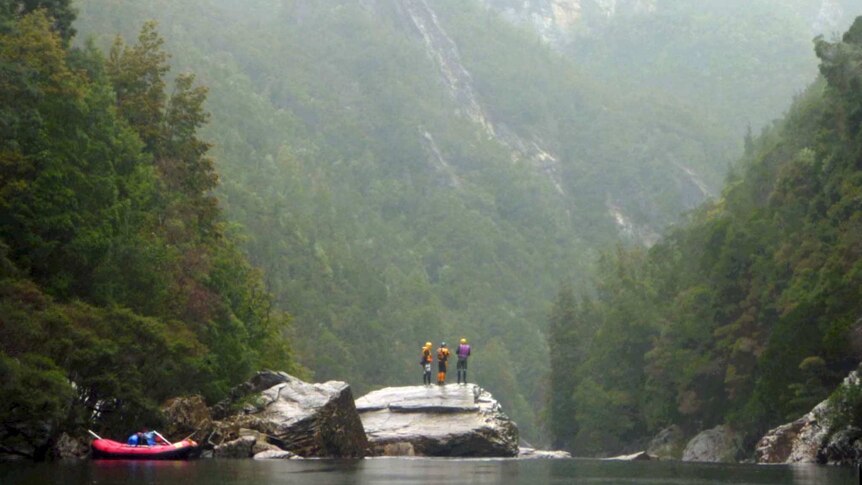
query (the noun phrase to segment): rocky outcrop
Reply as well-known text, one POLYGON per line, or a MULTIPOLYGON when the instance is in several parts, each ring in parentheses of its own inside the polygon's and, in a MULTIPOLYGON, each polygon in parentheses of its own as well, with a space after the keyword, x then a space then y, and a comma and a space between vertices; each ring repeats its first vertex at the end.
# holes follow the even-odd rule
POLYGON ((255 436, 242 436, 238 438, 216 446, 213 451, 213 456, 217 458, 248 458, 253 456, 252 448, 256 442, 255 436))
POLYGON ((287 451, 299 457, 325 457, 354 458, 363 457, 368 447, 368 442, 354 403, 351 389, 346 383, 335 381, 311 384, 282 372, 261 371, 248 381, 233 389, 228 398, 207 410, 199 398, 180 398, 169 401, 162 410, 174 437, 188 430, 199 430, 195 437, 206 446, 212 446, 214 457, 251 457, 261 453, 287 451))
POLYGON ((213 422, 210 410, 201 396, 195 395, 173 398, 166 402, 161 409, 163 415, 167 424, 163 431, 165 435, 177 438, 189 436, 199 442, 203 442, 213 430, 213 422))
POLYGON ((755 459, 757 463, 817 463, 819 451, 826 436, 828 426, 824 426, 825 422, 821 416, 826 406, 824 402, 813 410, 796 421, 782 425, 771 430, 759 440, 755 448, 755 459))
POLYGON ((365 395, 355 402, 368 437, 370 454, 378 456, 439 456, 462 457, 513 457, 518 455, 518 433, 516 425, 502 411, 500 406, 488 392, 473 384, 463 386, 455 384, 443 386, 421 386, 385 388, 365 395))
POLYGON ((89 453, 89 444, 82 439, 71 435, 67 433, 62 433, 54 442, 51 448, 51 458, 65 460, 77 460, 86 458, 89 453))
POLYGON ((829 464, 838 465, 856 465, 862 457, 862 429, 855 426, 849 426, 832 434, 826 442, 818 456, 823 461, 829 464))
POLYGON ((229 400, 216 406, 212 413, 216 416, 228 415, 218 423, 217 428, 223 439, 233 439, 239 436, 239 429, 255 430, 283 450, 289 451, 303 457, 363 457, 367 448, 367 440, 357 412, 349 385, 339 381, 311 384, 282 372, 263 371, 233 392, 229 400))
MULTIPOLYGON (((829 400, 824 400, 808 413, 795 421, 777 427, 769 431, 758 441, 755 451, 756 463, 828 463, 839 464, 854 463, 862 457, 862 431, 852 426, 829 433, 833 425, 830 419, 831 410, 829 400)), ((860 386, 860 378, 855 370, 845 378, 840 387, 860 386)))
POLYGON ((736 462, 742 451, 742 443, 741 436, 728 426, 721 425, 698 434, 687 443, 682 455, 682 461, 711 462, 736 462))
POLYGON ((681 459, 683 451, 686 445, 685 436, 682 428, 676 425, 672 425, 661 430, 649 443, 646 450, 647 454, 661 460, 672 459, 681 459))

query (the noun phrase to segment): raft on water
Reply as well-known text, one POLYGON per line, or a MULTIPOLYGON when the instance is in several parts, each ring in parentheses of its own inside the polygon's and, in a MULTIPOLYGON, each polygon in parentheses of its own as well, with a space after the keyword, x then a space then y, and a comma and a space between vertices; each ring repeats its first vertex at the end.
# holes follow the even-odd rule
POLYGON ((107 439, 94 439, 91 445, 93 459, 120 459, 143 460, 183 460, 198 457, 201 451, 200 446, 193 440, 187 439, 172 444, 148 446, 135 446, 107 439))

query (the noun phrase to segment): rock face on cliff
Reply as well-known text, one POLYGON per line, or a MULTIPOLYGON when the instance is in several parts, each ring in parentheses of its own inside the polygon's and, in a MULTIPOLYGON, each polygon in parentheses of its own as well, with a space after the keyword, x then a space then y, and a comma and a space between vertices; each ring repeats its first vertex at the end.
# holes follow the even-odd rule
POLYGON ((436 456, 469 457, 513 457, 518 455, 518 431, 516 425, 502 411, 499 405, 490 394, 476 385, 462 386, 454 384, 443 386, 418 386, 385 388, 368 394, 356 400, 356 406, 369 439, 370 454, 378 456, 436 456))
MULTIPOLYGON (((857 462, 862 456, 862 430, 853 426, 837 430, 830 435, 830 430, 833 426, 830 420, 831 409, 829 400, 824 400, 808 413, 795 421, 777 427, 771 430, 758 441, 755 451, 755 458, 758 463, 815 463, 848 464, 857 462)), ((841 386, 859 386, 862 382, 855 370, 845 378, 841 386)))
POLYGON ((682 461, 713 462, 725 462, 727 463, 736 462, 741 452, 742 448, 741 438, 739 434, 727 426, 722 425, 702 432, 698 434, 688 442, 683 452, 682 461))
POLYGON ((824 401, 807 414, 795 421, 777 427, 771 430, 758 441, 755 450, 755 460, 759 463, 818 463, 818 454, 828 431, 828 426, 825 420, 826 401, 824 401))
POLYGON ((172 400, 163 410, 171 427, 178 430, 184 427, 202 430, 204 445, 215 445, 214 455, 224 457, 248 457, 264 451, 288 451, 300 457, 326 457, 355 458, 364 457, 369 444, 355 406, 350 386, 340 381, 311 384, 282 372, 261 371, 247 382, 233 389, 228 398, 204 412, 194 399, 172 400))

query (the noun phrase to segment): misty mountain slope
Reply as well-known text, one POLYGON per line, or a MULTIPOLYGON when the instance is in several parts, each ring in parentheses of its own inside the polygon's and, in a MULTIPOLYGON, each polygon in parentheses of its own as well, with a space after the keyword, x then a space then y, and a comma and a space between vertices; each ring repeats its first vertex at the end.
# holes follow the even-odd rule
POLYGON ((741 135, 749 122, 756 130, 783 114, 790 98, 805 88, 816 73, 816 60, 811 51, 811 38, 823 34, 827 39, 845 30, 856 15, 862 14, 862 2, 854 0, 710 0, 695 2, 683 0, 542 0, 527 2, 514 2, 507 0, 482 0, 484 5, 500 13, 511 22, 534 30, 548 43, 611 84, 668 93, 707 109, 708 115, 726 124, 734 124, 741 135))
POLYGON ((535 38, 471 2, 402 0, 316 2, 199 0, 186 2, 81 0, 78 29, 104 46, 117 31, 130 38, 144 19, 157 18, 178 70, 193 70, 211 90, 207 108, 214 114, 207 130, 223 181, 218 195, 229 216, 244 227, 249 255, 264 271, 279 305, 293 314, 297 352, 318 379, 343 378, 362 392, 370 387, 413 381, 419 372, 415 355, 421 342, 467 336, 477 345, 471 377, 491 389, 524 425, 525 436, 533 439, 548 364, 544 330, 549 302, 560 280, 581 280, 597 254, 623 234, 631 241, 652 241, 656 231, 713 191, 738 143, 733 129, 709 121, 670 98, 637 91, 619 92, 604 85, 535 38))

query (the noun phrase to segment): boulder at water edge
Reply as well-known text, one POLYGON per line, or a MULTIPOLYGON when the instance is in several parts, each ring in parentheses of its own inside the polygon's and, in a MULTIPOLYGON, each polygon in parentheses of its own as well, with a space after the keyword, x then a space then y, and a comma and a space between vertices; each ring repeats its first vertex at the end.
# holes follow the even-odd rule
POLYGON ((518 431, 516 425, 503 413, 499 404, 490 394, 476 385, 461 385, 453 384, 444 386, 419 386, 387 388, 372 392, 358 399, 356 405, 367 434, 370 446, 370 454, 378 456, 439 456, 462 457, 513 457, 518 455, 518 431))
POLYGON ((742 445, 740 435, 727 426, 721 425, 698 434, 688 442, 683 452, 682 461, 711 462, 723 462, 727 463, 736 462, 738 457, 742 451, 742 445))
POLYGON ((363 457, 368 446, 366 436, 355 406, 351 390, 348 384, 338 381, 311 384, 282 372, 262 371, 242 387, 243 391, 231 392, 231 401, 217 405, 213 414, 219 416, 229 414, 217 426, 224 438, 238 437, 242 428, 256 431, 283 450, 289 451, 301 457, 330 457, 353 458, 363 457), (270 386, 257 393, 264 386, 270 386))
POLYGON ((757 463, 816 463, 819 451, 828 431, 821 416, 826 406, 824 401, 813 410, 795 421, 777 427, 771 430, 758 441, 755 450, 755 459, 757 463))
POLYGON ((661 460, 676 459, 680 459, 686 444, 685 436, 682 428, 676 425, 671 425, 661 430, 657 434, 649 443, 646 450, 647 454, 661 460))
MULTIPOLYGON (((820 463, 843 464, 856 463, 862 456, 862 431, 852 427, 838 430, 830 436, 831 423, 830 416, 833 412, 830 408, 830 400, 824 400, 816 406, 811 411, 795 421, 777 427, 771 430, 758 441, 755 451, 755 458, 758 463, 820 463)), ((858 374, 855 370, 845 378, 841 386, 858 386, 861 382, 858 374)))
POLYGON ((573 458, 569 452, 560 450, 539 450, 528 447, 519 447, 518 458, 527 460, 534 459, 566 459, 573 458))

